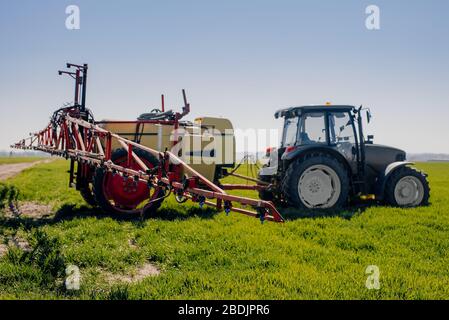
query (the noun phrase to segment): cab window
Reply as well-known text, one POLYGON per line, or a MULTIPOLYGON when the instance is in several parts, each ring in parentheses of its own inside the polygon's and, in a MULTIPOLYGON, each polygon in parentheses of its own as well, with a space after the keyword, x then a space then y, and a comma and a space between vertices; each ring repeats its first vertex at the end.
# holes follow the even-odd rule
POLYGON ((329 115, 329 133, 331 145, 332 144, 351 143, 355 143, 355 139, 353 123, 351 118, 348 112, 330 112, 329 115))
POLYGON ((298 117, 294 117, 292 118, 286 118, 284 128, 283 146, 286 147, 295 145, 297 140, 298 124, 298 117))
POLYGON ((323 112, 317 112, 313 113, 305 113, 301 118, 301 122, 298 139, 300 144, 304 145, 309 144, 323 143, 327 143, 326 140, 326 132, 325 117, 323 112))

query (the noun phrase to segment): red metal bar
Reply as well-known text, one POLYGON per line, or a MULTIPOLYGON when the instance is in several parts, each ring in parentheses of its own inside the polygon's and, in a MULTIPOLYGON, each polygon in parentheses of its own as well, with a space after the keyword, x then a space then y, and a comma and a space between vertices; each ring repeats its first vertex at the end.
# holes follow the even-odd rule
POLYGON ((92 136, 88 138, 87 135, 88 135, 88 131, 87 128, 83 128, 85 129, 84 137, 85 135, 85 140, 88 140, 85 143, 87 147, 86 151, 91 152, 93 151, 94 144, 95 142, 95 138, 92 136))
POLYGON ((262 181, 258 179, 249 177, 234 173, 230 173, 229 175, 233 176, 246 180, 258 183, 259 184, 265 185, 269 185, 269 183, 262 181))
POLYGON ((65 149, 66 150, 71 149, 71 141, 69 137, 69 133, 68 126, 66 122, 66 120, 63 121, 63 126, 64 134, 63 138, 65 149))
POLYGON ((86 149, 87 152, 88 150, 88 131, 86 127, 82 127, 82 131, 83 133, 82 137, 84 138, 84 145, 86 149))
POLYGON ((267 188, 266 186, 254 185, 235 184, 222 184, 221 186, 223 190, 258 190, 263 190, 267 188))
POLYGON ((128 121, 114 120, 108 121, 110 120, 106 121, 96 121, 95 123, 96 125, 103 124, 135 124, 139 123, 144 124, 155 124, 170 125, 174 125, 175 121, 169 120, 132 120, 128 121))
POLYGON ((85 151, 85 148, 82 137, 78 129, 78 125, 76 123, 72 123, 71 129, 72 127, 72 133, 75 139, 76 145, 75 149, 85 151))
POLYGON ((169 151, 165 152, 171 157, 169 158, 177 164, 181 166, 190 173, 194 176, 198 177, 200 180, 210 188, 215 191, 221 193, 226 194, 225 191, 212 182, 210 181, 198 172, 188 165, 182 160, 169 151))
POLYGON ((112 136, 109 132, 106 136, 106 145, 105 160, 111 160, 112 150, 112 136))
MULTIPOLYGON (((274 220, 278 222, 283 222, 284 220, 280 213, 277 210, 271 202, 262 200, 258 200, 239 196, 230 195, 223 193, 219 193, 207 190, 196 188, 189 188, 185 191, 195 194, 204 196, 209 199, 215 198, 217 199, 239 203, 243 205, 249 205, 258 208, 264 208, 268 210, 274 220)), ((179 183, 172 183, 173 186, 177 188, 183 188, 183 185, 179 183)), ((236 211, 234 207, 232 207, 232 211, 236 211)), ((239 212, 244 209, 239 209, 239 212)))
POLYGON ((128 168, 130 168, 132 164, 133 156, 133 152, 132 145, 128 145, 128 149, 127 152, 128 152, 127 156, 128 168))

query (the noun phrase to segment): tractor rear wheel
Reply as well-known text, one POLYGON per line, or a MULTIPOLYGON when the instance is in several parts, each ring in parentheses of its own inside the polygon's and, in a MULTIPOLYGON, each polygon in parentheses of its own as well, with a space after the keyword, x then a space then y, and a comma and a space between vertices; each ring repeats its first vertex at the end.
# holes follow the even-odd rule
POLYGON ((282 185, 282 192, 288 204, 296 208, 309 210, 313 209, 324 210, 339 210, 347 203, 349 192, 349 183, 348 172, 342 163, 336 159, 324 153, 308 155, 293 162, 288 168, 285 174, 282 185))
MULTIPOLYGON (((159 187, 154 188, 149 186, 146 182, 140 181, 135 181, 133 177, 124 177, 117 173, 108 172, 102 168, 97 168, 94 175, 93 184, 93 191, 97 204, 107 213, 115 214, 123 217, 141 214, 145 205, 145 214, 149 214, 153 213, 159 208, 163 201, 164 191, 159 187), (148 200, 153 202, 146 206, 148 200)), ((130 166, 128 166, 128 154, 126 150, 122 149, 118 149, 110 156, 113 163, 124 167, 136 170, 143 170, 133 159, 130 166)), ((140 150, 134 151, 149 169, 158 166, 158 161, 154 156, 147 152, 140 150)))
POLYGON ((428 205, 429 201, 430 190, 428 182, 425 175, 413 168, 404 166, 404 167, 399 168, 392 173, 387 182, 385 190, 385 199, 388 204, 398 207, 415 207, 423 205, 428 205))

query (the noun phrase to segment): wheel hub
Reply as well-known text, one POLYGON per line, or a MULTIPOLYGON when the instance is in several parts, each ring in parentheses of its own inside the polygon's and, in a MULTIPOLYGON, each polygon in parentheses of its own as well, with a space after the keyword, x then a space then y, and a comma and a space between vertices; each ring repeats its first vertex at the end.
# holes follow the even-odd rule
POLYGON ((309 187, 309 191, 312 193, 316 193, 320 191, 320 182, 316 180, 312 180, 314 181, 311 181, 309 187))
POLYGON ((395 199, 398 205, 405 206, 414 206, 420 203, 424 196, 424 188, 420 180, 413 176, 405 176, 397 182, 395 187, 394 192, 395 199))
MULTIPOLYGON (((117 206, 130 207, 135 207, 149 197, 149 188, 147 184, 141 181, 136 181, 132 178, 124 178, 117 174, 107 178, 106 191, 109 196, 114 202, 117 206)), ((112 175, 110 172, 108 175, 112 175)))
POLYGON ((401 195, 404 197, 409 197, 411 194, 411 188, 407 187, 404 187, 401 191, 401 195))
POLYGON ((318 207, 325 208, 333 206, 338 200, 341 191, 340 180, 335 171, 329 167, 324 165, 315 165, 308 168, 303 172, 299 180, 298 187, 299 196, 304 205, 310 208, 314 208, 318 207))
MULTIPOLYGON (((104 181, 104 191, 107 198, 113 202, 115 207, 127 209, 134 209, 140 205, 144 201, 150 197, 150 189, 147 183, 133 178, 135 177, 125 177, 119 174, 115 174, 107 172, 104 181)), ((115 163, 134 170, 141 170, 140 166, 134 161, 133 161, 128 165, 126 156, 115 161, 115 163)), ((146 163, 147 167, 152 167, 150 163, 146 163)))

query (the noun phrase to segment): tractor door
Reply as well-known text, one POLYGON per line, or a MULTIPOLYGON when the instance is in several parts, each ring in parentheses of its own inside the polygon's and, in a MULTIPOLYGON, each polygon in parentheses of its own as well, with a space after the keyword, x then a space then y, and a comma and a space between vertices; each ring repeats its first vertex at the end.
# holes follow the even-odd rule
POLYGON ((355 126, 353 116, 348 112, 333 111, 328 113, 329 133, 330 145, 334 147, 337 151, 345 157, 351 167, 353 172, 357 172, 358 158, 359 153, 355 126))

